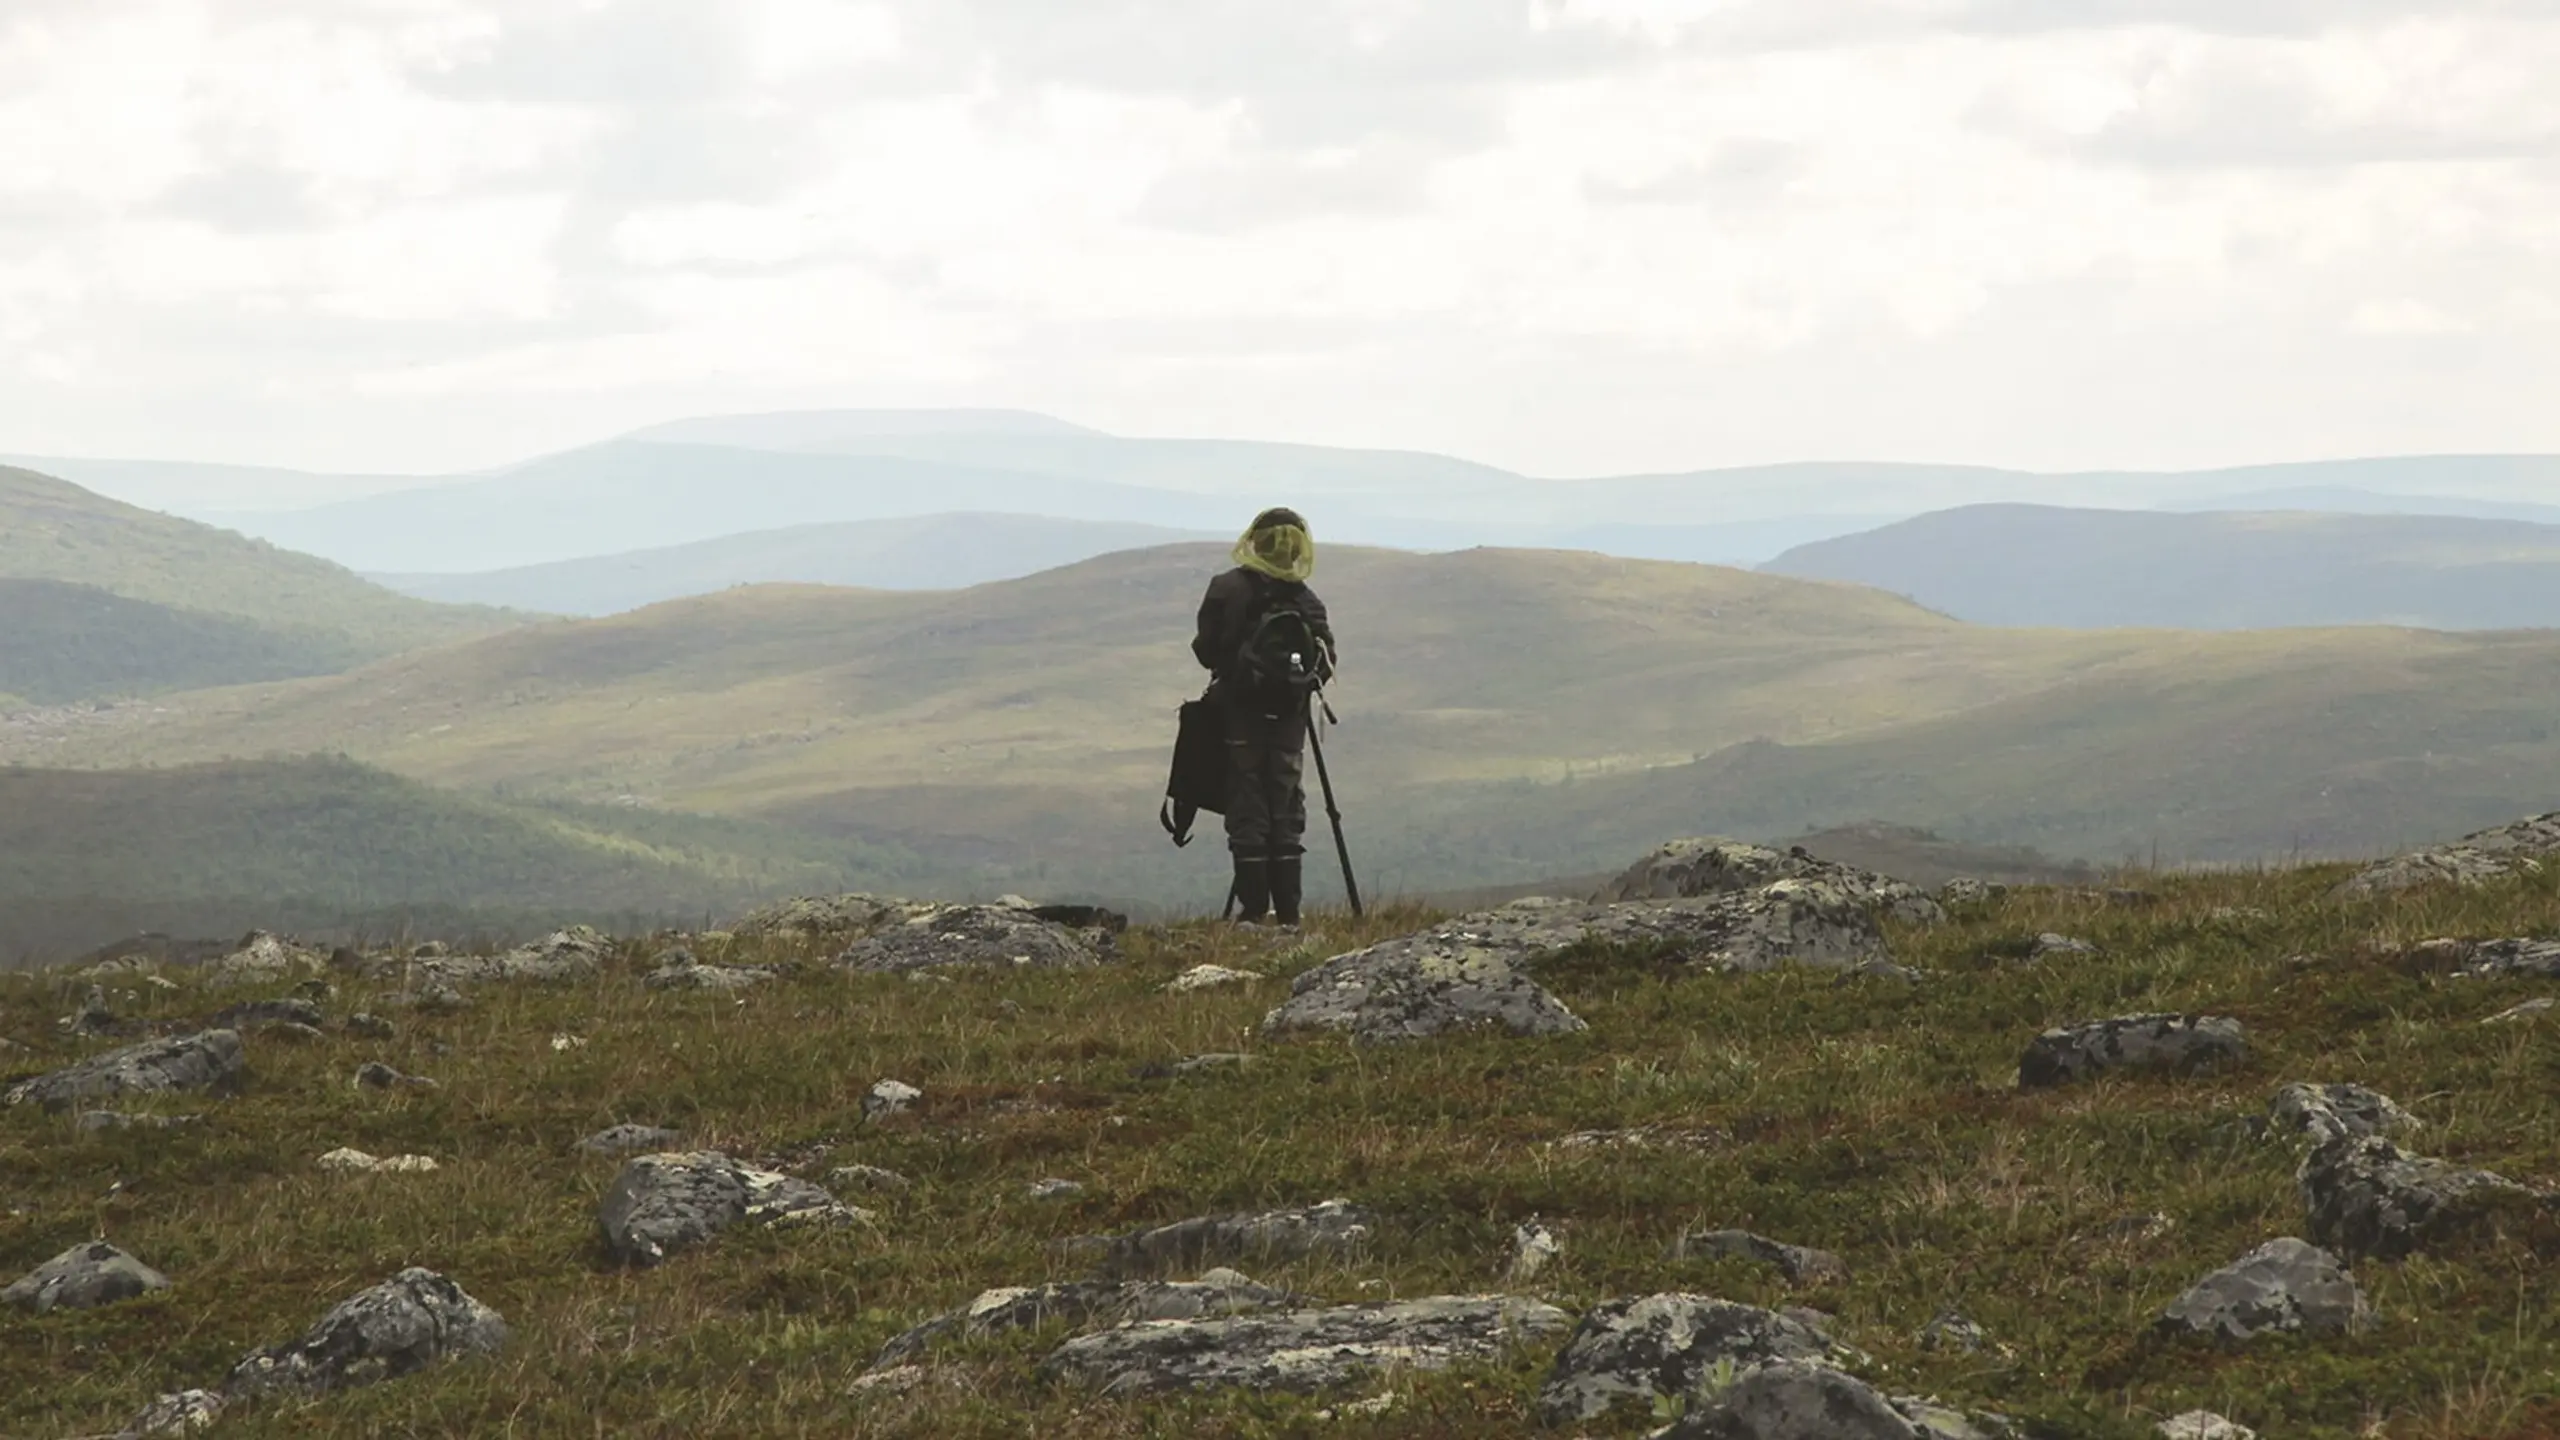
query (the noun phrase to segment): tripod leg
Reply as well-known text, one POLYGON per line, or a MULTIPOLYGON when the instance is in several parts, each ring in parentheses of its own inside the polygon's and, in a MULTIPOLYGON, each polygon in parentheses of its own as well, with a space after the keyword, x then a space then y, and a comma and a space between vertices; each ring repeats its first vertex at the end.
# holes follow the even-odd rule
POLYGON ((1365 911, 1345 842, 1341 813, 1337 804, 1316 726, 1311 723, 1308 732, 1311 752, 1314 759, 1329 821, 1333 834, 1351 908, 1355 918, 1363 916, 1365 911))

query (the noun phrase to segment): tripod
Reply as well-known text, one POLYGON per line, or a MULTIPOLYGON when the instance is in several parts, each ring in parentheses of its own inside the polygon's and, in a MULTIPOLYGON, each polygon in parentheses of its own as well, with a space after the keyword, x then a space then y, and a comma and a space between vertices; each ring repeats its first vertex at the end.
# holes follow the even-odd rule
MULTIPOLYGON (((1319 732, 1325 724, 1340 724, 1323 693, 1321 681, 1310 677, 1305 683, 1302 704, 1306 710, 1306 731, 1351 910, 1356 919, 1365 915, 1365 909, 1345 840, 1342 816, 1330 778, 1319 732)), ((1266 745, 1259 782, 1263 792, 1265 813, 1275 819, 1280 807, 1273 803, 1275 786, 1271 770, 1271 749, 1266 745)), ((1276 832, 1267 843, 1265 864, 1276 867, 1278 856, 1276 832)), ((1231 885, 1223 913, 1232 916, 1240 896, 1231 885)))

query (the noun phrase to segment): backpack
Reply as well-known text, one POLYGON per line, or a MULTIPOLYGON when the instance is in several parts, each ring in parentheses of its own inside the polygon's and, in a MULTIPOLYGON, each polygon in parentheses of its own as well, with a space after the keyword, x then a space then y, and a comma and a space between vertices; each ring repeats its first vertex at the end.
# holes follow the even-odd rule
POLYGON ((1288 590, 1266 583, 1247 624, 1230 676, 1251 698, 1270 706, 1285 706, 1320 685, 1331 673, 1331 653, 1310 617, 1296 604, 1288 590))

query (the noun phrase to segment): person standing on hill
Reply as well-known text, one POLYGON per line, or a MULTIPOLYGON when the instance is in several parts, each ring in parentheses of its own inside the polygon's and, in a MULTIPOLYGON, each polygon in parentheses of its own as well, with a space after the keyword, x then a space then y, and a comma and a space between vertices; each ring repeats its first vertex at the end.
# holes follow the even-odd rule
POLYGON ((1225 826, 1234 868, 1233 897, 1243 922, 1257 925, 1273 912, 1284 927, 1299 924, 1307 805, 1302 781, 1312 691, 1332 675, 1335 648, 1327 610, 1307 584, 1315 566, 1315 547, 1305 518, 1285 507, 1260 513, 1232 551, 1236 567, 1212 579, 1199 611, 1193 654, 1214 675, 1210 693, 1225 720, 1229 781, 1225 826))

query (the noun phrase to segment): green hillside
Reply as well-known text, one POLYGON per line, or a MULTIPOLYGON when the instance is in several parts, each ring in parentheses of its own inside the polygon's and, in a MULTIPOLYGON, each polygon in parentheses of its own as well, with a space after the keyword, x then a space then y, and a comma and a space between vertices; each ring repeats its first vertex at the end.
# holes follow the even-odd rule
POLYGON ((343 759, 315 758, 108 772, 0 768, 0 962, 67 955, 147 928, 190 935, 233 933, 255 926, 342 934, 435 925, 504 931, 548 928, 573 918, 692 920, 770 894, 880 887, 907 878, 894 851, 825 841, 739 821, 560 805, 515 804, 442 792, 343 759))
POLYGON ((96 587, 56 581, 0 578, 0 696, 14 696, 20 704, 56 705, 106 696, 123 696, 334 673, 369 658, 346 636, 315 629, 283 630, 236 618, 130 599, 96 587))
POLYGON ((336 646, 350 658, 368 658, 499 630, 522 619, 496 611, 429 604, 370 584, 340 566, 202 524, 129 506, 37 472, 0 466, 0 579, 52 581, 85 586, 175 610, 247 621, 274 633, 274 645, 308 655, 336 646))

